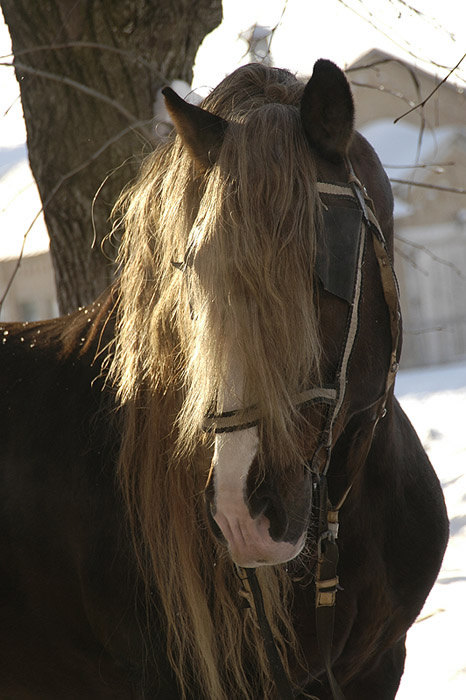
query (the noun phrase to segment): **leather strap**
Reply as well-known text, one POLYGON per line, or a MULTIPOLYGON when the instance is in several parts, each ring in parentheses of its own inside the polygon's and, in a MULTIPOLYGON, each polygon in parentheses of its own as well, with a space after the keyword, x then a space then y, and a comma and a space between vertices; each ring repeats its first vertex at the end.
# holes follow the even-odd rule
POLYGON ((280 700, 293 700, 295 696, 291 684, 285 671, 265 612, 261 590, 256 575, 254 567, 245 569, 247 580, 251 591, 257 618, 261 631, 262 637, 270 668, 280 700))
MULTIPOLYGON (((208 414, 203 422, 202 427, 205 432, 215 432, 216 434, 236 431, 254 426, 259 422, 261 415, 257 407, 249 407, 216 414, 208 414)), ((335 403, 337 399, 337 390, 333 387, 315 387, 303 391, 297 394, 293 398, 293 404, 296 406, 302 406, 317 402, 331 404, 335 403)))
POLYGON ((338 584, 337 568, 339 555, 337 545, 334 539, 328 538, 321 543, 321 552, 317 562, 316 585, 316 631, 318 643, 332 695, 334 700, 344 700, 344 696, 333 673, 331 653, 332 649, 335 611, 335 601, 338 584))

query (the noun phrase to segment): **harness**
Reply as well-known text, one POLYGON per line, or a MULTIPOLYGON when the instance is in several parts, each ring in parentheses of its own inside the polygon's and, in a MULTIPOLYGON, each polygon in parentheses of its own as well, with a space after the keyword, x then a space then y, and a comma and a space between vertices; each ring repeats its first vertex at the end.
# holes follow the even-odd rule
MULTIPOLYGON (((309 465, 314 480, 313 511, 319 513, 317 528, 317 562, 315 578, 316 634, 333 700, 345 700, 342 692, 333 674, 331 657, 336 597, 339 581, 337 573, 339 512, 351 489, 351 483, 336 505, 330 503, 327 490, 327 477, 333 445, 334 427, 344 401, 348 378, 348 370, 358 330, 365 244, 370 235, 378 263, 384 297, 389 312, 391 336, 391 354, 383 393, 370 407, 373 411, 372 423, 360 459, 361 465, 367 457, 378 421, 386 415, 386 403, 398 369, 401 333, 401 319, 398 284, 383 234, 366 191, 349 163, 349 184, 318 182, 317 186, 323 205, 325 240, 319 243, 316 261, 316 271, 325 289, 349 302, 345 336, 333 385, 314 388, 302 392, 294 397, 295 406, 317 403, 327 405, 327 414, 319 442, 309 465)), ((264 610, 261 593, 254 569, 239 569, 244 595, 254 606, 277 690, 281 700, 290 700, 295 696, 281 663, 264 610)), ((235 431, 256 425, 260 419, 259 411, 254 407, 207 415, 203 425, 204 430, 218 433, 235 431)))

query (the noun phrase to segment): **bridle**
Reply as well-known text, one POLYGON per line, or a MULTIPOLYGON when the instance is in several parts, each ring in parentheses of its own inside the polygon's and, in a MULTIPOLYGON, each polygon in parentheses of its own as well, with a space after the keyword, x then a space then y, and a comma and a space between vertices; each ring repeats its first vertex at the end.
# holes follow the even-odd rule
MULTIPOLYGON (((308 465, 314 480, 313 511, 319 513, 317 528, 317 562, 315 578, 316 596, 316 633, 330 688, 334 700, 345 700, 342 692, 333 674, 331 656, 336 598, 339 582, 337 573, 339 512, 352 488, 350 483, 337 504, 330 504, 327 488, 327 477, 334 441, 334 427, 345 398, 350 360, 358 332, 365 243, 370 236, 377 260, 384 297, 389 313, 391 337, 391 350, 383 394, 363 410, 372 409, 372 416, 363 454, 359 456, 362 465, 369 451, 378 421, 386 415, 386 405, 399 365, 401 330, 401 319, 398 284, 383 233, 375 215, 373 204, 348 160, 349 183, 345 184, 318 182, 317 186, 325 212, 336 204, 349 203, 358 214, 354 240, 355 264, 345 334, 334 382, 329 386, 311 388, 296 395, 293 401, 296 407, 316 403, 327 406, 327 414, 317 447, 308 465)), ((240 575, 248 600, 253 602, 277 689, 282 700, 295 697, 282 666, 264 610, 261 593, 254 569, 240 569, 240 575)), ((217 433, 231 432, 257 425, 261 415, 256 407, 206 415, 203 425, 205 431, 217 433)))
MULTIPOLYGON (((401 338, 401 319, 398 284, 383 233, 374 212, 374 206, 365 189, 355 174, 351 163, 347 161, 349 180, 346 184, 323 182, 316 182, 325 214, 334 208, 346 210, 342 213, 353 221, 352 247, 354 266, 349 293, 339 290, 336 295, 345 295, 349 305, 345 334, 335 377, 332 385, 311 388, 296 395, 293 400, 295 407, 318 403, 327 407, 327 413, 317 446, 308 466, 313 478, 313 511, 319 514, 317 526, 317 561, 315 578, 316 622, 317 639, 332 695, 334 700, 345 700, 342 692, 333 674, 331 656, 336 598, 339 582, 337 573, 338 559, 337 541, 339 512, 352 488, 351 482, 337 504, 330 504, 327 488, 327 474, 334 444, 334 427, 344 401, 348 382, 348 370, 358 331, 365 245, 370 234, 379 269, 384 298, 389 312, 391 339, 391 351, 383 393, 364 410, 371 409, 372 415, 363 451, 359 456, 361 465, 366 460, 378 422, 386 413, 386 404, 398 370, 401 338)), ((254 569, 238 569, 245 596, 254 606, 274 679, 281 700, 292 699, 294 694, 280 660, 264 610, 261 593, 254 569)), ((253 406, 220 413, 209 413, 202 426, 206 432, 220 433, 233 432, 257 425, 261 417, 257 408, 253 406)), ((174 263, 179 269, 186 269, 186 264, 174 263)), ((320 261, 323 277, 325 277, 325 265, 320 261)), ((329 281, 329 292, 333 284, 329 281)), ((316 264, 319 273, 319 259, 316 264)))
MULTIPOLYGON (((400 310, 398 285, 382 231, 373 211, 373 205, 367 194, 365 189, 356 176, 350 163, 348 162, 350 177, 349 184, 317 182, 317 187, 326 212, 333 204, 332 200, 346 201, 357 205, 357 210, 347 210, 359 213, 355 232, 355 241, 356 263, 351 295, 347 298, 350 308, 339 364, 334 381, 331 385, 304 390, 293 397, 293 403, 296 408, 315 403, 326 404, 334 407, 316 452, 327 451, 331 444, 333 426, 341 408, 345 395, 349 362, 357 334, 359 322, 359 303, 361 291, 363 261, 367 230, 371 232, 374 249, 377 257, 384 296, 389 310, 392 342, 390 361, 384 392, 373 404, 379 404, 380 413, 384 412, 387 396, 397 373, 400 338, 400 310)), ((203 430, 217 434, 237 431, 257 425, 261 418, 259 410, 253 406, 219 413, 209 413, 203 421, 203 430)), ((325 465, 313 470, 326 473, 328 466, 328 458, 325 465)))

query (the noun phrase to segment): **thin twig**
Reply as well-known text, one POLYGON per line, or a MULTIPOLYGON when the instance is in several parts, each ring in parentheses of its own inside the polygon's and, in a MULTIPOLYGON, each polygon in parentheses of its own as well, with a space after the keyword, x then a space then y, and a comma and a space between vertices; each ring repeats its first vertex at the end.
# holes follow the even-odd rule
POLYGON ((437 332, 443 332, 447 331, 447 327, 443 326, 437 326, 435 327, 426 328, 420 329, 412 330, 404 328, 403 332, 405 336, 406 335, 410 335, 415 336, 424 335, 428 333, 437 332))
MULTIPOLYGON (((419 266, 417 262, 409 255, 403 251, 400 247, 396 245, 396 240, 395 243, 395 251, 397 256, 407 261, 410 266, 426 277, 428 276, 428 272, 419 266)), ((395 236, 396 239, 396 233, 395 236)))
MULTIPOLYGON (((418 102, 421 100, 421 86, 415 68, 411 66, 401 59, 393 57, 382 58, 361 66, 355 66, 350 68, 345 72, 353 72, 359 70, 373 69, 379 65, 390 63, 396 63, 406 70, 409 74, 413 83, 418 102)), ((422 141, 426 126, 426 118, 424 106, 422 104, 420 115, 420 126, 417 144, 415 161, 418 162, 421 154, 422 141)), ((392 95, 398 97, 412 106, 416 105, 413 101, 394 91, 388 90, 384 86, 383 90, 392 95)), ((381 86, 371 86, 375 89, 382 90, 381 86)), ((357 84, 353 80, 351 84, 357 84)))
POLYGON ((394 178, 390 178, 390 182, 395 183, 431 189, 458 194, 466 194, 466 188, 454 187, 450 187, 419 182, 408 180, 394 178))
MULTIPOLYGON (((384 31, 377 23, 362 14, 342 0, 338 0, 344 7, 352 12, 362 19, 397 46, 406 52, 414 58, 420 60, 425 60, 410 49, 406 47, 411 45, 406 41, 407 46, 404 46, 399 42, 395 40, 393 36, 384 31)), ((429 63, 437 68, 448 69, 448 66, 440 64, 430 59, 429 63)))
POLYGON ((375 90, 379 92, 383 92, 391 95, 410 105, 414 104, 412 100, 408 98, 400 92, 395 90, 388 89, 382 85, 372 85, 368 83, 364 83, 352 80, 349 80, 352 86, 365 88, 375 90))
POLYGON ((404 66, 407 64, 401 59, 396 58, 389 56, 391 57, 381 58, 377 59, 366 64, 358 64, 350 66, 345 68, 345 73, 355 72, 360 70, 364 70, 371 69, 384 64, 392 62, 396 62, 401 64, 404 66))
MULTIPOLYGON (((395 0, 400 4, 419 17, 425 20, 429 24, 435 28, 440 30, 449 36, 451 40, 455 41, 454 34, 441 24, 435 17, 429 16, 424 12, 418 9, 404 0, 395 0)), ((389 1, 393 4, 393 0, 389 1)))
POLYGON ((271 45, 275 34, 278 28, 281 24, 284 16, 287 9, 288 4, 288 0, 284 0, 282 11, 280 17, 276 23, 271 29, 268 39, 267 55, 271 55, 271 45))
POLYGON ((383 167, 386 169, 405 169, 409 170, 420 169, 441 169, 447 167, 451 167, 456 165, 456 163, 452 161, 448 162, 442 163, 423 163, 404 165, 396 165, 383 163, 383 167))
POLYGON ((403 244, 420 251, 424 253, 434 261, 444 266, 450 268, 460 279, 466 280, 466 274, 464 274, 460 268, 450 261, 438 256, 434 253, 428 248, 424 245, 411 241, 395 233, 395 239, 403 244))
POLYGON ((394 122, 396 124, 403 118, 411 113, 420 107, 423 108, 429 100, 450 77, 453 73, 460 65, 466 57, 466 52, 455 66, 451 69, 445 77, 440 81, 423 101, 409 109, 409 110, 395 119, 394 122))

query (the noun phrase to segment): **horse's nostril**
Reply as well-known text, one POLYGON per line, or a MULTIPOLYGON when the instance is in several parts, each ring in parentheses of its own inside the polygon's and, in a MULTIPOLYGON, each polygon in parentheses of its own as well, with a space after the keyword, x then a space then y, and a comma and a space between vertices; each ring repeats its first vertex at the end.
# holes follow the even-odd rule
POLYGON ((269 501, 269 502, 264 512, 264 514, 268 519, 270 523, 269 531, 271 538, 277 541, 283 540, 288 529, 288 517, 285 508, 280 504, 269 501))
POLYGON ((269 533, 271 538, 276 541, 282 541, 288 528, 288 517, 285 508, 279 499, 271 494, 268 494, 256 499, 255 498, 251 508, 251 513, 254 518, 265 516, 269 522, 269 533))

